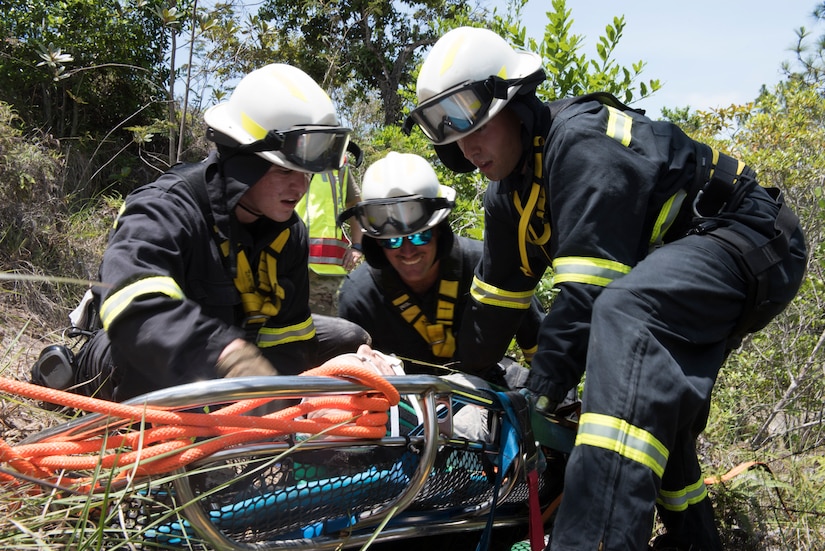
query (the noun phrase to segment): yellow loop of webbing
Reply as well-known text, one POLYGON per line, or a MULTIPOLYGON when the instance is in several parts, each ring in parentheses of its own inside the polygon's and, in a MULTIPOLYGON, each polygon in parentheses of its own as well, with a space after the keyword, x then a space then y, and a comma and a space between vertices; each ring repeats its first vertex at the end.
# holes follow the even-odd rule
POLYGON ((436 357, 452 358, 455 353, 456 344, 454 335, 450 329, 442 324, 431 324, 427 326, 427 330, 433 353, 436 357))
MULTIPOLYGON (((241 302, 247 317, 260 316, 276 316, 280 310, 281 302, 285 297, 285 289, 278 284, 277 267, 277 255, 282 251, 290 236, 290 232, 287 228, 279 234, 266 250, 261 253, 257 269, 258 278, 257 285, 248 259, 243 249, 237 253, 237 274, 234 280, 235 286, 241 294, 241 302)), ((221 246, 224 254, 228 254, 228 242, 221 246)))
MULTIPOLYGON (((518 228, 518 243, 521 262, 521 271, 530 278, 535 276, 530 266, 526 248, 528 240, 528 231, 530 231, 530 220, 536 208, 542 186, 543 167, 542 158, 542 148, 545 140, 540 136, 535 136, 534 141, 534 177, 527 202, 521 210, 518 228)), ((545 230, 540 239, 533 230, 532 235, 532 242, 538 245, 544 245, 550 238, 549 223, 545 223, 545 230)), ((516 193, 516 209, 520 206, 516 193)), ((545 208, 542 204, 542 213, 545 208)), ((546 202, 545 196, 542 201, 546 202)))

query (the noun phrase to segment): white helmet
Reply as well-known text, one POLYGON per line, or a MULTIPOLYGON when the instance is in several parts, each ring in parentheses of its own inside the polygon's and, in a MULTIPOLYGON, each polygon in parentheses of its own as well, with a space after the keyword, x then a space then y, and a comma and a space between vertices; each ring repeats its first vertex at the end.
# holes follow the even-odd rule
POLYGON ((532 52, 514 49, 500 36, 487 28, 459 27, 444 34, 435 44, 422 65, 417 82, 418 106, 411 113, 404 125, 405 132, 409 133, 414 124, 418 124, 427 137, 435 144, 440 157, 444 160, 443 150, 452 150, 458 147, 444 148, 437 147, 451 144, 483 125, 502 110, 518 93, 532 92, 545 77, 540 56, 532 52))
POLYGON ((345 220, 353 216, 357 217, 364 233, 369 236, 381 239, 411 235, 433 227, 446 219, 455 204, 455 189, 439 183, 436 172, 424 158, 414 154, 391 152, 383 158, 375 162, 366 170, 362 183, 361 202, 341 214, 338 221, 345 220))
POLYGON ((207 137, 217 143, 246 152, 253 152, 272 163, 293 170, 312 173, 337 169, 342 165, 349 140, 350 129, 339 126, 336 111, 330 98, 318 84, 302 70, 286 64, 270 64, 251 72, 240 81, 228 100, 212 107, 204 113, 204 120, 208 126, 207 137))

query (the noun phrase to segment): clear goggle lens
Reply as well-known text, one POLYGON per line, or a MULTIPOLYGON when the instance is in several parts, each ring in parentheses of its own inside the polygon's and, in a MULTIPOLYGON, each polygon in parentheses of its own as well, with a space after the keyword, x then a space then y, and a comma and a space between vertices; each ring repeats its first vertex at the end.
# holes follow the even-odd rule
POLYGON ((466 132, 474 127, 488 112, 494 98, 493 87, 489 85, 489 80, 471 83, 465 83, 444 92, 423 103, 410 113, 411 121, 418 124, 426 136, 433 142, 437 144, 445 141, 458 134, 466 132))
POLYGON ((240 147, 240 150, 248 152, 262 152, 269 151, 278 152, 286 161, 307 171, 315 173, 336 170, 343 165, 349 142, 350 129, 341 127, 315 126, 297 127, 287 131, 270 130, 263 139, 240 147))
POLYGON ((403 237, 394 237, 386 239, 380 239, 379 244, 386 249, 394 250, 402 247, 404 240, 408 240, 413 245, 417 247, 430 243, 432 239, 432 229, 427 230, 403 237))
POLYGON ((405 197, 396 197, 384 199, 375 199, 363 201, 339 215, 338 220, 341 222, 353 216, 357 217, 360 224, 367 234, 373 237, 393 237, 412 234, 420 231, 430 220, 437 210, 453 208, 455 203, 444 198, 429 198, 417 195, 405 197))

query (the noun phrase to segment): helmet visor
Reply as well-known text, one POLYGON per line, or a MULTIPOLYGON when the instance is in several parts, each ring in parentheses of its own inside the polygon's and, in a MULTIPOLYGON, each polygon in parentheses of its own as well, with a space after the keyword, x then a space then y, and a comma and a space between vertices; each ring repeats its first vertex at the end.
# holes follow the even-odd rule
POLYGON ((404 236, 423 231, 437 210, 453 208, 455 203, 444 198, 430 198, 417 196, 413 196, 366 200, 343 212, 338 218, 339 222, 355 215, 363 229, 369 236, 378 238, 404 236))
POLYGON ((319 173, 338 169, 343 165, 348 146, 351 129, 340 127, 318 126, 296 127, 287 131, 270 130, 264 138, 250 144, 244 145, 240 149, 249 152, 258 152, 271 151, 279 153, 287 162, 308 172, 319 173))
POLYGON ((488 112, 495 96, 493 83, 489 80, 461 84, 446 91, 424 102, 411 112, 406 126, 411 127, 412 123, 417 123, 428 138, 436 144, 442 143, 459 134, 465 133, 473 128, 488 112))

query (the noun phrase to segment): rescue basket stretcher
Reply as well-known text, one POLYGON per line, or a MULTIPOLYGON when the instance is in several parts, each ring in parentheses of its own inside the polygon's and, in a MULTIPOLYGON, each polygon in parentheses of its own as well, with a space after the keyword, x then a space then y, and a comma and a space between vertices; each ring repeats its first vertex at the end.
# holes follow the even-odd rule
MULTIPOLYGON (((545 417, 528 408, 533 434, 540 444, 537 456, 529 457, 506 393, 466 387, 444 378, 426 375, 385 376, 399 392, 407 409, 416 411, 412 430, 393 431, 378 439, 292 433, 282 437, 227 447, 189 464, 168 482, 153 480, 136 486, 135 499, 121 503, 121 515, 150 547, 231 550, 262 549, 330 549, 357 548, 370 541, 389 541, 441 534, 474 532, 497 527, 527 526, 529 488, 527 472, 544 464, 544 452, 565 454, 572 449, 576 424, 563 418, 545 417), (456 436, 454 423, 465 408, 481 408, 487 419, 485 437, 477 439, 456 436)), ((334 377, 306 376, 223 379, 179 386, 146 394, 124 404, 155 406, 173 411, 209 410, 234 402, 265 397, 296 401, 316 397, 364 394, 369 389, 361 383, 334 377)), ((56 435, 68 436, 106 428, 108 418, 100 414, 91 414, 30 437, 25 443, 45 441, 56 435)), ((542 510, 560 493, 560 471, 548 469, 538 479, 537 494, 542 510)))

